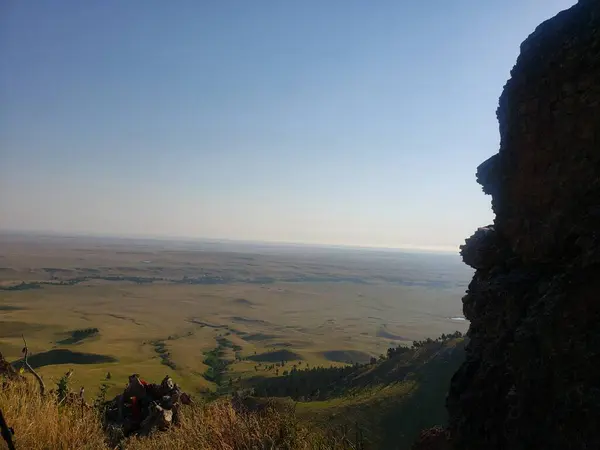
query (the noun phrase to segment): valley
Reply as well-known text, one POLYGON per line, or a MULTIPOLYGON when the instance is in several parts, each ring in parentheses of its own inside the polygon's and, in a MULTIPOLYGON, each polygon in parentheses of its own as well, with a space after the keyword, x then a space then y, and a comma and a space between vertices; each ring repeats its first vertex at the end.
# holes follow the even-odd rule
MULTIPOLYGON (((383 427, 387 409, 392 416, 402 409, 400 400, 418 392, 418 379, 405 379, 408 373, 426 366, 428 351, 407 354, 403 363, 384 361, 389 348, 413 346, 413 342, 465 330, 469 324, 462 319, 460 298, 472 273, 455 256, 366 249, 327 248, 237 243, 219 243, 48 236, 3 235, 0 244, 0 352, 18 367, 24 335, 31 351, 30 362, 51 386, 68 370, 73 369, 72 386, 84 386, 90 397, 105 383, 108 397, 122 390, 132 372, 153 380, 169 375, 186 391, 206 400, 245 389, 259 397, 281 397, 283 401, 298 402, 298 416, 326 423, 341 415, 362 421, 373 420, 372 408, 377 407, 379 421, 370 428, 383 427), (346 374, 340 391, 313 390, 297 395, 283 387, 292 374, 326 371, 332 382, 342 373, 346 374)), ((447 379, 460 361, 460 354, 447 367, 447 376, 440 377, 441 392, 435 402, 442 411, 447 379)))

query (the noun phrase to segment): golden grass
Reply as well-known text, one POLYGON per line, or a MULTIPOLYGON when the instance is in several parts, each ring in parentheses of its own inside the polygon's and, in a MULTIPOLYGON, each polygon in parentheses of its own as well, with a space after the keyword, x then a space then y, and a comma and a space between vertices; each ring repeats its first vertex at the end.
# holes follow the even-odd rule
POLYGON ((157 433, 149 439, 141 438, 130 439, 126 448, 130 450, 189 449, 238 450, 271 449, 283 449, 298 450, 348 448, 341 442, 337 444, 315 432, 312 432, 298 422, 292 415, 271 410, 261 413, 243 413, 236 411, 228 401, 218 401, 194 408, 185 415, 180 426, 174 427, 166 433, 157 433))
MULTIPOLYGON (((185 408, 180 423, 165 432, 158 432, 148 437, 135 437, 127 439, 120 448, 124 450, 153 450, 168 449, 172 450, 195 449, 228 450, 281 449, 297 450, 328 449, 336 450, 351 449, 351 444, 341 436, 325 435, 317 431, 309 429, 298 421, 292 412, 279 412, 274 409, 268 409, 261 412, 241 412, 234 409, 228 400, 222 399, 215 402, 185 408)), ((116 447, 109 445, 103 432, 101 422, 95 411, 71 405, 58 406, 52 394, 41 397, 34 383, 12 383, 0 392, 0 406, 7 422, 15 431, 14 439, 17 449, 40 450, 69 450, 74 449, 97 450, 109 450, 116 447)))
MULTIPOLYGON (((14 429, 14 440, 17 449, 38 450, 65 450, 78 449, 95 450, 107 450, 100 422, 96 414, 91 410, 87 409, 58 406, 53 396, 49 395, 42 397, 37 389, 37 385, 26 383, 12 383, 0 392, 0 407, 9 426, 14 429)), ((5 444, 1 441, 0 449, 5 444)))

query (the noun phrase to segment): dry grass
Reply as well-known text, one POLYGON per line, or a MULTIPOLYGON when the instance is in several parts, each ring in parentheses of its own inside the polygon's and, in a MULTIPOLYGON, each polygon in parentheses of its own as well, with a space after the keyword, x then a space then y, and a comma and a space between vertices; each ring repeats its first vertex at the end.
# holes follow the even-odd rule
POLYGON ((131 439, 128 443, 127 450, 136 450, 147 449, 151 450, 166 449, 180 450, 189 449, 237 450, 274 449, 305 450, 318 449, 351 449, 341 438, 337 443, 332 438, 326 438, 319 433, 311 431, 297 421, 293 415, 272 410, 261 413, 239 413, 227 401, 218 401, 197 407, 187 413, 180 425, 165 433, 157 433, 149 439, 141 438, 131 439))
MULTIPOLYGON (((57 406, 54 396, 48 395, 41 397, 37 386, 31 383, 11 383, 4 389, 0 391, 0 407, 9 426, 13 428, 15 433, 14 437, 16 449, 39 450, 68 450, 75 449, 98 450, 106 450, 101 424, 94 412, 88 409, 57 406)), ((3 440, 0 449, 4 444, 3 440)))
MULTIPOLYGON (((223 399, 218 401, 185 409, 181 422, 166 432, 156 433, 146 438, 130 438, 118 448, 126 450, 151 450, 168 449, 173 450, 194 449, 227 450, 251 450, 284 449, 295 450, 330 449, 341 450, 353 447, 342 437, 325 436, 317 431, 310 430, 298 422, 293 414, 270 409, 259 413, 246 413, 235 410, 229 401, 223 399)), ((14 439, 17 449, 38 450, 69 450, 74 449, 97 450, 111 450, 98 417, 93 410, 68 405, 58 406, 52 395, 40 396, 36 385, 29 383, 12 383, 0 391, 0 407, 8 423, 15 431, 14 439)), ((0 450, 5 442, 0 441, 0 450)))

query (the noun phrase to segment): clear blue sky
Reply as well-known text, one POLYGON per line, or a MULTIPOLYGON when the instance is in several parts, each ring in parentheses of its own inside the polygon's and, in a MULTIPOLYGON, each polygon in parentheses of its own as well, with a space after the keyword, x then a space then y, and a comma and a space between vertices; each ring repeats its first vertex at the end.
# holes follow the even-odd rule
POLYGON ((0 5, 0 229, 112 234, 200 237, 377 246, 455 248, 477 227, 492 222, 489 200, 474 181, 475 166, 497 151, 499 140, 495 115, 497 100, 518 53, 519 44, 541 21, 572 5, 575 0, 431 0, 332 0, 124 1, 8 0, 0 5))

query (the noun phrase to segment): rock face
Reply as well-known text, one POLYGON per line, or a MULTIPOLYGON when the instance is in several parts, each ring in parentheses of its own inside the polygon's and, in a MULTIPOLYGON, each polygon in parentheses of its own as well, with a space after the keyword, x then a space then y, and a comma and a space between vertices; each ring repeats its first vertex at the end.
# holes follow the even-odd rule
POLYGON ((454 448, 462 450, 479 449, 583 449, 600 448, 600 236, 600 0, 580 0, 578 4, 540 25, 521 46, 521 53, 501 96, 497 113, 501 137, 500 152, 478 167, 476 178, 490 196, 496 217, 493 225, 478 230, 461 249, 464 261, 477 270, 463 300, 465 316, 471 321, 466 361, 453 378, 447 403, 450 416, 449 431, 454 448))

